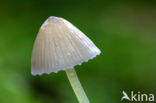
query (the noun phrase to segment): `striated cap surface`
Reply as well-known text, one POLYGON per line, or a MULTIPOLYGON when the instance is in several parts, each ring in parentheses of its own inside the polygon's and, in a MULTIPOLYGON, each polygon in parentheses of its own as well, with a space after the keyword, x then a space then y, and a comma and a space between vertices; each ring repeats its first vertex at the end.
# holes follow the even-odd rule
POLYGON ((34 75, 38 74, 40 75, 44 73, 58 72, 60 70, 65 70, 69 68, 73 68, 75 65, 79 65, 83 62, 93 58, 100 54, 101 52, 89 38, 77 28, 69 22, 66 20, 62 18, 51 16, 43 23, 39 31, 35 41, 32 54, 31 65, 31 73, 34 75))

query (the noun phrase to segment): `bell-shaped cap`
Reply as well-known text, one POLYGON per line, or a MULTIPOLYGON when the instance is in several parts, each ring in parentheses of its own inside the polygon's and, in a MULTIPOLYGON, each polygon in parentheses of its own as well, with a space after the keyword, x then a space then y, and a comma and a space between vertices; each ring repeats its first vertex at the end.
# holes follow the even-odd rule
POLYGON ((44 73, 58 72, 60 70, 65 70, 69 68, 73 68, 75 65, 79 65, 83 62, 93 58, 100 54, 100 51, 90 39, 76 27, 66 20, 62 18, 51 16, 44 22, 39 31, 35 41, 32 54, 31 65, 31 73, 34 75, 38 74, 40 75, 44 73))

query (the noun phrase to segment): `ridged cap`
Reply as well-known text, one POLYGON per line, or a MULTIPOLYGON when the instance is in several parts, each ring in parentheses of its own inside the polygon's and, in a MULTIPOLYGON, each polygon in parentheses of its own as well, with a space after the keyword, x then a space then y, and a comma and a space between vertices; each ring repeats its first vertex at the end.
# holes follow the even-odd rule
POLYGON ((100 51, 90 39, 76 27, 66 20, 62 18, 51 16, 43 23, 39 31, 34 44, 31 61, 31 73, 34 75, 38 74, 40 75, 44 73, 58 72, 60 70, 65 70, 69 68, 73 68, 75 65, 79 65, 83 62, 93 58, 100 54, 100 51))

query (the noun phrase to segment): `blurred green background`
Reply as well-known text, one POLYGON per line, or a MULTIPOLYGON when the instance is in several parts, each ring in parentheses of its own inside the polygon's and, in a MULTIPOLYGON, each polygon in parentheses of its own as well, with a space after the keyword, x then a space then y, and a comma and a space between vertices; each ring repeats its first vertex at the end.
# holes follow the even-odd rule
MULTIPOLYGON (((84 63, 80 66, 75 67, 80 80, 91 102, 92 103, 121 103, 122 92, 123 90, 129 93, 132 91, 144 93, 152 93, 156 95, 156 22, 156 3, 151 0, 81 0, 77 1, 71 0, 67 1, 59 0, 7 0, 3 1, 1 0, 0 3, 0 103, 78 103, 78 102, 66 76, 64 71, 60 71, 58 74, 52 73, 50 75, 34 76, 30 75, 30 63, 33 43, 41 25, 49 16, 57 16, 62 17, 70 21, 92 39, 97 46, 102 50, 102 54, 94 59, 89 61, 88 63, 84 63)), ((128 103, 128 101, 124 102, 128 103)))

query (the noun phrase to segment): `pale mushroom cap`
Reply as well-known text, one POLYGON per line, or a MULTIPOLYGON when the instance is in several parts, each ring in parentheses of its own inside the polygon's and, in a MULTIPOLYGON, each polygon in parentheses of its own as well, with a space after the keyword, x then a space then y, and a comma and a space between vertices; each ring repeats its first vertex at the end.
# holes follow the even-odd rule
POLYGON ((32 54, 31 65, 31 73, 34 75, 38 74, 40 75, 44 73, 58 72, 60 70, 65 70, 69 68, 73 68, 75 65, 79 65, 83 62, 93 58, 100 54, 101 53, 100 51, 90 39, 86 36, 81 31, 66 20, 62 18, 51 16, 44 22, 39 31, 35 41, 33 50, 32 54))

